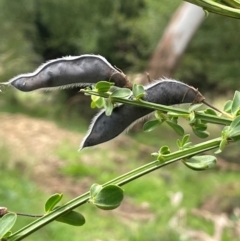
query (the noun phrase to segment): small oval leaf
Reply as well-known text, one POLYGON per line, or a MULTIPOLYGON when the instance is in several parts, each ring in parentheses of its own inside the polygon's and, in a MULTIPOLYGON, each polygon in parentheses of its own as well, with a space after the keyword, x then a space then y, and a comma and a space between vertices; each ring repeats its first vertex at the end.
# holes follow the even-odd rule
POLYGON ((74 226, 81 226, 85 224, 85 220, 84 216, 80 213, 75 211, 71 211, 57 218, 56 221, 68 224, 74 226))
POLYGON ((193 111, 202 106, 204 104, 202 103, 196 103, 198 104, 194 104, 189 107, 189 111, 193 111))
POLYGON ((102 81, 98 82, 95 86, 95 87, 98 91, 99 92, 106 92, 110 90, 108 89, 112 88, 110 87, 114 85, 114 83, 106 81, 102 81))
POLYGON ((205 123, 201 123, 197 125, 195 125, 195 129, 197 129, 199 131, 203 131, 207 130, 207 125, 205 123))
POLYGON ((96 184, 96 183, 92 185, 90 189, 90 194, 91 198, 94 198, 102 189, 103 188, 102 185, 96 184))
POLYGON ((105 210, 111 210, 117 208, 121 203, 123 199, 124 195, 123 196, 123 191, 119 186, 115 185, 109 185, 107 186, 102 188, 102 189, 95 197, 92 201, 93 204, 99 208, 105 210))
POLYGON ((240 107, 240 93, 239 91, 235 91, 235 92, 232 102, 231 110, 231 114, 236 115, 236 114, 238 111, 240 107))
POLYGON ((212 168, 213 167, 216 165, 216 157, 211 155, 204 155, 202 156, 195 156, 193 157, 182 161, 186 166, 193 170, 197 171, 201 171, 212 168))
POLYGON ((2 239, 11 229, 14 225, 16 221, 17 217, 18 216, 14 213, 12 213, 10 212, 3 216, 0 220, 0 239, 2 239))
POLYGON ((195 122, 195 113, 193 110, 191 113, 190 111, 189 118, 189 122, 190 124, 195 122))
POLYGON ((153 130, 162 123, 163 122, 161 122, 157 119, 153 120, 151 120, 146 122, 143 127, 144 132, 151 132, 153 130))
POLYGON ((133 87, 133 96, 137 99, 139 99, 144 96, 145 92, 145 90, 143 86, 142 85, 134 84, 133 87))
POLYGON ((225 104, 223 110, 226 112, 231 114, 232 104, 233 103, 232 100, 228 100, 225 104))
POLYGON ((196 128, 192 128, 194 133, 195 133, 195 135, 201 138, 207 138, 209 136, 209 132, 200 130, 196 128))
POLYGON ((217 116, 217 113, 212 109, 207 109, 203 112, 206 114, 217 116))
POLYGON ((105 112, 106 116, 110 116, 111 115, 114 108, 114 106, 110 99, 105 99, 105 112))
POLYGON ((59 203, 63 196, 63 194, 55 193, 57 194, 54 194, 46 201, 45 206, 45 212, 49 212, 53 210, 53 208, 57 205, 55 204, 59 203))
POLYGON ((183 136, 184 134, 184 129, 179 125, 173 122, 167 120, 166 123, 167 121, 168 125, 172 127, 172 128, 178 135, 183 136))
POLYGON ((162 155, 166 155, 171 153, 170 148, 166 145, 165 145, 161 147, 159 151, 162 155))
POLYGON ((103 108, 104 106, 104 98, 103 97, 99 97, 95 102, 95 106, 98 108, 103 108))
POLYGON ((229 137, 233 137, 237 135, 239 135, 240 129, 240 116, 238 116, 238 117, 234 119, 229 128, 227 135, 229 137))
POLYGON ((132 93, 132 91, 130 89, 126 88, 118 88, 116 89, 112 92, 111 97, 122 98, 128 98, 132 93))
POLYGON ((182 139, 182 146, 184 146, 186 142, 187 143, 188 142, 190 138, 190 134, 188 134, 184 135, 184 137, 182 139))

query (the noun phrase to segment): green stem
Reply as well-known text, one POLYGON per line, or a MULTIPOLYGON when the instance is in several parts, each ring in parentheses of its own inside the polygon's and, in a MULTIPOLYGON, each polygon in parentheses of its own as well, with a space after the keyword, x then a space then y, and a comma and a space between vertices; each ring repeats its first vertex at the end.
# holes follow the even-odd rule
MULTIPOLYGON (((164 156, 166 162, 161 163, 157 160, 136 169, 118 177, 102 185, 104 186, 114 184, 122 186, 144 175, 162 167, 170 164, 179 160, 213 149, 218 148, 221 140, 221 138, 218 138, 198 144, 188 149, 184 150, 177 151, 164 156)), ((82 195, 74 199, 62 206, 45 215, 19 230, 14 233, 7 238, 8 241, 16 241, 21 240, 42 227, 53 221, 58 217, 82 205, 88 201, 91 193, 87 192, 82 195)))
MULTIPOLYGON (((135 100, 119 98, 115 97, 111 97, 112 101, 118 103, 127 104, 142 107, 149 108, 149 109, 161 111, 166 113, 169 112, 174 112, 181 115, 188 115, 191 113, 187 110, 185 110, 178 108, 170 106, 162 105, 142 100, 135 100)), ((196 115, 196 118, 200 119, 209 123, 224 125, 230 125, 232 121, 233 120, 223 117, 216 116, 203 113, 196 112, 195 117, 196 115)), ((81 91, 90 95, 94 95, 99 96, 105 98, 109 98, 109 94, 105 93, 101 93, 89 90, 83 90, 81 91)))
POLYGON ((232 7, 227 6, 221 3, 216 2, 212 0, 184 0, 191 3, 192 3, 201 7, 205 10, 209 11, 210 12, 234 18, 240 18, 240 9, 236 9, 232 7))
POLYGON ((218 148, 221 141, 221 138, 218 138, 198 144, 190 148, 185 150, 181 150, 171 153, 167 155, 164 155, 164 163, 159 163, 159 161, 154 161, 150 163, 140 167, 134 170, 116 178, 104 184, 104 185, 115 184, 121 186, 127 184, 127 183, 136 179, 146 174, 162 167, 170 164, 179 160, 192 156, 196 155, 203 152, 218 148))

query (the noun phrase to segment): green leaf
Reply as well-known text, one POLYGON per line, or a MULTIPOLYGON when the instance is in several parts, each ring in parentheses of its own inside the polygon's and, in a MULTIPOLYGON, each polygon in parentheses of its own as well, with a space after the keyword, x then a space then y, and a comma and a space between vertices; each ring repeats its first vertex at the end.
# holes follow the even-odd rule
POLYGON ((226 112, 231 114, 232 105, 233 101, 232 100, 228 100, 225 104, 223 110, 226 112))
POLYGON ((182 146, 182 143, 178 138, 177 141, 177 145, 179 148, 179 150, 182 146))
POLYGON ((233 129, 239 126, 240 124, 240 116, 239 116, 235 118, 230 125, 230 129, 233 129))
POLYGON ((162 122, 166 120, 167 119, 164 113, 160 111, 155 111, 155 118, 162 122))
POLYGON ((114 106, 110 99, 105 99, 105 112, 106 116, 110 116, 111 115, 114 108, 114 106))
POLYGON ((182 146, 183 146, 188 142, 190 138, 190 134, 187 134, 183 136, 182 141, 182 146))
POLYGON ((197 129, 199 131, 203 131, 207 130, 207 124, 203 123, 199 123, 195 125, 194 124, 195 129, 197 129))
POLYGON ((0 220, 0 239, 2 239, 11 229, 14 225, 16 221, 17 217, 18 216, 14 213, 8 212, 10 213, 5 214, 0 220))
POLYGON ((191 113, 190 111, 189 118, 189 122, 190 124, 195 122, 196 118, 195 120, 195 113, 193 110, 191 113))
POLYGON ((105 93, 103 92, 108 92, 112 85, 113 87, 114 83, 106 81, 101 81, 99 82, 95 85, 95 88, 99 91, 97 92, 101 92, 105 93))
POLYGON ((166 145, 165 145, 160 148, 159 153, 163 154, 161 155, 166 155, 171 153, 170 148, 166 145))
POLYGON ((209 132, 208 132, 204 130, 200 130, 196 128, 193 127, 193 129, 192 127, 193 131, 195 134, 196 135, 201 138, 207 138, 209 136, 209 132))
POLYGON ((195 110, 203 105, 203 103, 197 103, 199 104, 194 104, 189 107, 189 111, 191 112, 195 110))
POLYGON ((191 169, 196 171, 200 171, 208 169, 214 167, 216 164, 216 157, 211 155, 206 155, 202 156, 195 156, 189 159, 183 160, 182 161, 185 165, 191 169))
POLYGON ((149 132, 153 130, 161 124, 162 122, 157 119, 153 120, 151 120, 146 122, 143 127, 144 132, 149 132))
POLYGON ((203 111, 205 112, 203 113, 207 114, 217 116, 217 113, 212 109, 207 109, 203 111))
POLYGON ((190 137, 190 134, 187 134, 183 136, 182 140, 177 139, 179 140, 177 140, 177 145, 180 150, 182 150, 190 147, 192 143, 187 141, 189 140, 190 137))
POLYGON ((91 104, 91 108, 97 108, 95 107, 100 108, 104 107, 104 98, 99 96, 92 95, 91 97, 92 101, 91 104))
POLYGON ((13 232, 9 231, 4 235, 3 240, 9 237, 12 233, 13 232))
POLYGON ((103 108, 104 106, 104 98, 103 97, 99 97, 95 102, 95 106, 98 108, 103 108))
POLYGON ((56 205, 57 204, 59 203, 63 196, 63 194, 55 193, 57 194, 54 194, 46 201, 45 206, 45 212, 49 212, 53 210, 53 209, 56 205))
POLYGON ((172 128, 178 135, 183 136, 184 134, 184 129, 179 125, 175 123, 168 120, 166 121, 169 126, 172 127, 172 128))
POLYGON ((94 101, 92 101, 90 105, 90 106, 92 109, 96 108, 96 105, 94 101))
POLYGON ((226 135, 229 137, 233 137, 239 135, 240 133, 240 116, 236 117, 238 118, 235 118, 229 127, 226 135))
POLYGON ((132 92, 130 89, 126 88, 118 88, 114 90, 110 96, 110 97, 121 98, 129 98, 127 97, 131 96, 132 92))
POLYGON ((178 123, 178 117, 172 117, 171 116, 170 121, 176 124, 178 123))
POLYGON ((102 185, 96 184, 96 183, 92 185, 90 189, 90 194, 91 198, 94 198, 102 189, 103 188, 102 185))
POLYGON ((143 86, 142 85, 134 84, 133 87, 132 92, 133 90, 133 96, 137 99, 139 99, 143 97, 145 93, 145 90, 143 86))
POLYGON ((226 139, 222 139, 219 146, 219 149, 213 153, 217 154, 221 153, 224 148, 225 148, 228 143, 228 140, 226 139))
POLYGON ((84 216, 80 213, 75 211, 71 211, 57 218, 56 221, 68 224, 74 226, 81 226, 85 224, 85 220, 84 216))
POLYGON ((239 91, 235 91, 235 92, 232 103, 231 110, 231 114, 236 115, 237 115, 238 110, 239 112, 240 104, 240 93, 239 91))
POLYGON ((123 199, 124 195, 123 196, 123 191, 119 186, 115 185, 109 185, 107 186, 102 188, 93 199, 90 199, 90 203, 91 202, 96 206, 101 209, 106 210, 111 210, 117 208, 121 203, 123 199))

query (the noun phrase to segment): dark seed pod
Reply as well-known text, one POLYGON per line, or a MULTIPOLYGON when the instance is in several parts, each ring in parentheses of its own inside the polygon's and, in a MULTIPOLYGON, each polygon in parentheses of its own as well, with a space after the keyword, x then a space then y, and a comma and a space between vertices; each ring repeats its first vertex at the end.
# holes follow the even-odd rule
MULTIPOLYGON (((83 140, 81 144, 80 149, 100 144, 101 143, 106 142, 116 137, 139 119, 153 112, 153 110, 147 108, 128 105, 123 104, 115 108, 110 116, 106 116, 104 110, 99 113, 93 120, 88 132, 86 136, 83 140)), ((146 101, 164 105, 172 105, 184 103, 198 103, 203 101, 204 97, 195 89, 181 82, 169 79, 165 79, 154 83, 150 85, 145 87, 146 93, 143 99, 146 101)))
POLYGON ((121 87, 127 87, 131 88, 131 85, 126 78, 124 74, 115 68, 103 57, 99 55, 84 55, 80 56, 72 57, 70 56, 52 60, 42 65, 32 73, 24 74, 17 76, 13 78, 10 81, 0 84, 5 85, 11 85, 20 90, 26 92, 44 88, 50 89, 56 87, 66 88, 75 87, 85 87, 92 84, 102 80, 114 82, 116 86, 121 87))

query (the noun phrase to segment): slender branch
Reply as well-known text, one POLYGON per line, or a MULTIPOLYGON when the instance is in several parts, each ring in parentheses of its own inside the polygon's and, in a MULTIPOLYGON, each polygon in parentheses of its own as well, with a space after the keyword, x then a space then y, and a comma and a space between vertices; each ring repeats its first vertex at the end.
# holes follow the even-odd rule
POLYGON ((203 8, 203 9, 208 11, 214 13, 230 17, 235 18, 240 18, 240 9, 236 9, 232 7, 230 7, 212 0, 184 0, 186 1, 199 6, 203 8))
POLYGON ((28 214, 24 213, 14 212, 19 216, 23 216, 28 217, 39 218, 44 216, 45 215, 37 214, 28 214))
MULTIPOLYGON (((185 110, 175 107, 163 105, 153 103, 142 100, 138 100, 124 99, 115 97, 111 97, 112 101, 116 102, 117 103, 127 104, 147 108, 160 111, 167 113, 168 112, 174 112, 178 114, 187 115, 191 113, 187 110, 185 110)), ((217 116, 196 112, 196 115, 195 113, 196 118, 200 119, 209 123, 224 125, 229 125, 233 121, 229 118, 228 118, 217 116)), ((94 95, 99 96, 104 98, 108 98, 110 94, 104 93, 100 93, 95 91, 89 90, 81 90, 81 92, 86 93, 90 95, 94 95)))
MULTIPOLYGON (((164 156, 165 162, 161 164, 158 160, 149 163, 125 174, 118 177, 102 185, 104 186, 114 184, 122 186, 146 174, 177 161, 203 152, 217 148, 220 144, 221 138, 218 138, 198 144, 188 149, 174 152, 164 156)), ((38 219, 26 226, 9 236, 7 240, 10 241, 18 241, 28 236, 42 227, 53 221, 58 217, 82 205, 88 201, 91 193, 87 192, 82 195, 74 199, 62 206, 58 208, 38 219)))

